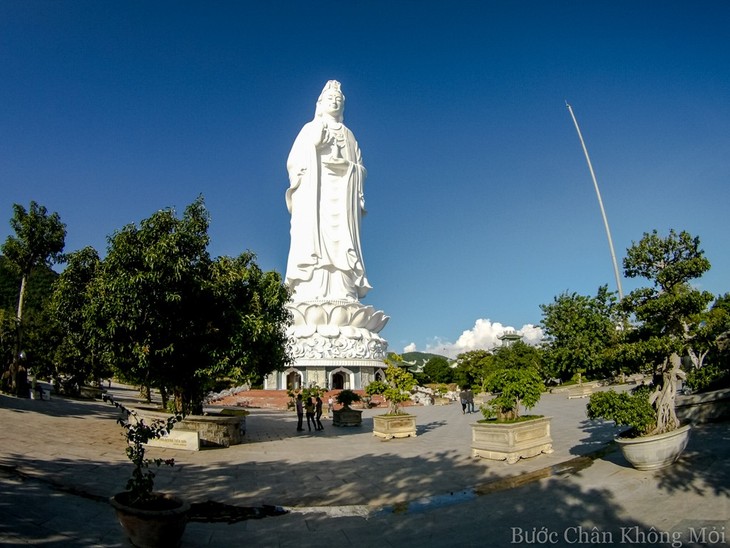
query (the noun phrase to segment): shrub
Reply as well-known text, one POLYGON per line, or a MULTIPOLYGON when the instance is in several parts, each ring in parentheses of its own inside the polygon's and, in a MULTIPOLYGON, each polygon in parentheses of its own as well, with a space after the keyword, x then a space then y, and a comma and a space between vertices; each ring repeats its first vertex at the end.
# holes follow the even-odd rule
POLYGON ((123 433, 129 445, 126 449, 126 455, 134 466, 131 476, 128 480, 125 488, 129 493, 129 505, 134 507, 143 508, 151 503, 153 499, 154 480, 155 474, 150 468, 151 464, 158 467, 164 464, 168 466, 174 466, 174 459, 153 459, 147 458, 145 444, 154 439, 160 438, 171 431, 175 423, 181 421, 182 417, 178 415, 168 417, 166 420, 157 419, 148 424, 143 419, 138 417, 134 410, 129 410, 109 396, 105 395, 103 399, 109 402, 122 411, 122 416, 116 421, 125 429, 123 433))
POLYGON ((612 421, 618 426, 627 426, 631 428, 626 432, 626 437, 634 437, 647 434, 657 425, 656 412, 649 400, 650 392, 649 387, 641 386, 630 392, 618 393, 612 390, 593 393, 587 406, 587 415, 589 419, 603 419, 612 421))

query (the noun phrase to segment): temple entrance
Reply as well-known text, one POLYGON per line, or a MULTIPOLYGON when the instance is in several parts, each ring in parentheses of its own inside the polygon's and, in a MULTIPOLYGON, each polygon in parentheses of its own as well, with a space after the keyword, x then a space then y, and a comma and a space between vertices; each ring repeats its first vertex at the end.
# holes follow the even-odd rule
POLYGON ((345 388, 346 380, 345 376, 342 372, 337 372, 332 375, 332 388, 336 390, 340 390, 345 388))
POLYGON ((301 388, 302 382, 301 374, 295 371, 291 371, 286 377, 286 388, 289 390, 297 390, 301 388))

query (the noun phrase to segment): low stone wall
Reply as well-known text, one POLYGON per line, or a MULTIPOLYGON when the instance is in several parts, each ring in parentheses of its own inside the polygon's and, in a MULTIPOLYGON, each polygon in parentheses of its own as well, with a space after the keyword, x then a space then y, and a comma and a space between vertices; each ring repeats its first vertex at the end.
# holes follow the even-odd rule
POLYGON ((722 390, 677 397, 676 410, 677 416, 682 423, 698 424, 715 421, 726 420, 730 418, 730 389, 724 389, 722 390))
POLYGON ((567 385, 551 388, 549 393, 556 394, 565 394, 569 399, 578 398, 582 398, 590 396, 595 390, 601 386, 601 381, 590 381, 577 384, 567 385))

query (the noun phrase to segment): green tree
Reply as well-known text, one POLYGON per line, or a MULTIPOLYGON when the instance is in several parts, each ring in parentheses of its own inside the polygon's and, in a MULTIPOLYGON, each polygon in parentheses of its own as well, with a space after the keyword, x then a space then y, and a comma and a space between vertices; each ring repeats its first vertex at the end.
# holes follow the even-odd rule
POLYGON ((666 237, 659 236, 656 230, 644 234, 641 240, 630 247, 624 260, 624 270, 627 277, 642 277, 652 282, 652 286, 635 290, 625 297, 621 304, 625 311, 633 315, 637 323, 634 328, 626 331, 624 340, 618 349, 619 358, 638 367, 648 363, 654 367, 656 383, 649 399, 656 412, 657 422, 653 434, 671 431, 680 425, 675 413, 676 380, 685 376, 681 368, 681 356, 688 355, 693 346, 697 327, 696 323, 714 297, 711 293, 695 289, 689 282, 700 277, 711 267, 700 247, 700 240, 683 231, 678 233, 672 229, 666 237))
POLYGON ((215 327, 210 330, 208 346, 209 364, 198 371, 198 375, 216 378, 226 377, 259 385, 264 376, 287 365, 290 361, 286 348, 286 328, 292 319, 285 305, 289 300, 290 294, 280 275, 273 271, 263 272, 257 264, 253 253, 248 251, 235 258, 219 257, 212 264, 210 270, 210 288, 213 298, 209 324, 215 327))
POLYGON ((448 383, 452 382, 453 372, 446 357, 436 356, 430 359, 424 366, 423 373, 426 378, 427 382, 434 383, 448 383))
POLYGON ((263 273, 255 263, 253 254, 247 252, 235 259, 224 257, 213 261, 207 252, 209 217, 201 197, 186 208, 182 218, 177 218, 173 210, 160 210, 137 225, 128 225, 110 237, 107 257, 103 260, 90 287, 88 321, 96 330, 108 361, 123 378, 143 386, 160 389, 164 401, 172 393, 176 412, 199 412, 205 395, 219 379, 245 381, 283 367, 288 363, 285 331, 290 316, 284 307, 290 295, 277 273, 263 273))
POLYGON ((706 358, 709 358, 711 364, 716 368, 721 365, 718 352, 722 339, 730 333, 730 292, 717 298, 709 309, 702 312, 693 317, 689 323, 686 338, 692 343, 688 345, 687 351, 694 371, 703 368, 706 358))
MULTIPOLYGON (((46 265, 40 265, 33 270, 28 278, 25 291, 23 321, 23 340, 22 351, 25 356, 24 365, 38 377, 49 377, 54 373, 53 359, 54 349, 59 336, 58 330, 51 320, 48 306, 54 285, 58 275, 54 270, 46 265)), ((19 272, 4 256, 0 256, 0 308, 2 312, 3 333, 0 337, 0 370, 6 370, 8 381, 10 377, 9 370, 18 352, 17 307, 21 278, 19 272)))
POLYGON ((558 377, 564 381, 582 373, 594 378, 604 376, 612 372, 612 364, 607 350, 616 344, 621 320, 615 296, 605 285, 599 288, 595 297, 564 293, 554 299, 553 303, 540 306, 543 316, 541 323, 546 337, 546 350, 545 354, 546 372, 549 376, 558 377))
POLYGON ((538 372, 542 369, 543 356, 543 352, 540 348, 526 344, 522 341, 517 341, 512 344, 498 347, 493 353, 490 367, 492 371, 485 371, 488 374, 493 371, 504 369, 513 368, 525 369, 530 368, 538 372))
POLYGON ((20 288, 18 296, 16 319, 17 323, 16 352, 5 377, 9 380, 10 388, 17 394, 23 396, 27 394, 26 372, 24 367, 18 360, 23 343, 23 321, 24 303, 28 281, 34 270, 43 265, 49 267, 53 264, 62 260, 66 233, 66 228, 57 213, 49 214, 45 207, 31 201, 29 210, 18 204, 13 204, 13 216, 10 222, 16 236, 9 236, 0 249, 5 257, 20 276, 20 288))
POLYGON ((109 365, 102 359, 103 350, 100 346, 97 327, 89 315, 91 308, 91 286, 98 273, 101 263, 98 253, 93 247, 87 247, 68 255, 66 267, 59 277, 55 285, 50 307, 52 314, 61 334, 55 350, 55 363, 58 376, 67 379, 65 389, 77 390, 85 384, 109 376, 111 372, 109 365))
POLYGON ((472 350, 458 355, 456 359, 456 366, 453 373, 453 380, 460 386, 477 386, 482 387, 485 380, 493 368, 492 356, 491 352, 484 350, 472 350))

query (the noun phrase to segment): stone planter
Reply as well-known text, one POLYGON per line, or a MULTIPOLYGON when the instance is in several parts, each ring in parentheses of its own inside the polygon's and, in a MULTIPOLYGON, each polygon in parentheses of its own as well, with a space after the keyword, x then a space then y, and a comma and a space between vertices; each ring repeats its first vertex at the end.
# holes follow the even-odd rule
POLYGON ((521 458, 528 458, 536 456, 542 453, 553 453, 550 431, 551 417, 540 417, 533 419, 513 423, 481 422, 472 423, 472 457, 480 457, 495 460, 505 460, 510 464, 514 464, 521 458))
POLYGON ((672 431, 656 435, 633 438, 615 438, 626 460, 635 468, 639 470, 654 470, 668 466, 677 460, 685 448, 689 440, 690 426, 686 425, 672 431))
POLYGON ((373 435, 382 439, 387 440, 394 438, 416 437, 416 415, 400 414, 398 415, 378 415, 373 417, 373 435))
POLYGON ((81 386, 79 390, 80 390, 80 397, 88 399, 101 399, 104 392, 101 388, 92 386, 81 386))
POLYGON ((355 410, 348 407, 343 408, 338 410, 333 410, 333 426, 341 427, 360 426, 362 423, 362 410, 355 410))
MULTIPOLYGON (((187 415, 183 420, 175 425, 173 431, 189 431, 199 433, 200 446, 227 447, 243 443, 246 427, 246 416, 206 415, 187 415)), ((170 414, 161 412, 135 408, 140 418, 149 419, 166 419, 170 414)))
POLYGON ((116 495, 109 500, 115 510, 117 518, 132 544, 140 548, 179 547, 186 525, 190 505, 181 499, 168 494, 153 493, 159 505, 160 509, 142 509, 131 506, 127 503, 128 491, 116 495))
POLYGON ((227 447, 243 443, 246 429, 246 416, 202 415, 187 415, 174 429, 193 431, 199 434, 200 442, 201 446, 222 447, 227 447))

